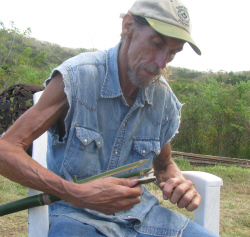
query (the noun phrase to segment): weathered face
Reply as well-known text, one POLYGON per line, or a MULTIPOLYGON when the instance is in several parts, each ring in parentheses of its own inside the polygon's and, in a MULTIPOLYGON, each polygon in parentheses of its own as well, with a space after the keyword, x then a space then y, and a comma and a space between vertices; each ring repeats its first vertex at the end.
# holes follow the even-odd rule
POLYGON ((144 26, 141 28, 137 27, 133 34, 129 48, 127 53, 128 63, 128 74, 133 84, 141 88, 145 88, 158 79, 161 74, 161 69, 165 68, 167 64, 173 60, 176 54, 182 50, 185 43, 185 41, 174 38, 167 37, 162 35, 157 32, 150 26, 144 26))

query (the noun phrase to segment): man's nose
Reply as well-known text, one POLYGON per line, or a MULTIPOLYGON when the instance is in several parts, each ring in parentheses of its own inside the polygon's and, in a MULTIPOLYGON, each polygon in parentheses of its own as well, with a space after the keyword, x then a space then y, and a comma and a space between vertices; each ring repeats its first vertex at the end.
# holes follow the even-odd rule
POLYGON ((159 68, 164 69, 166 66, 167 65, 169 56, 168 53, 167 53, 163 51, 164 52, 159 53, 156 58, 155 62, 158 66, 159 68))

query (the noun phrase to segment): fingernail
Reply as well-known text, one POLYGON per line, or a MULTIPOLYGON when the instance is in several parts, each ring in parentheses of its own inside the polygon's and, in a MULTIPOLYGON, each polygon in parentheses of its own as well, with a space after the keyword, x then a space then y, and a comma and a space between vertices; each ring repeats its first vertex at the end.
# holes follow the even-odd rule
POLYGON ((139 182, 138 181, 138 178, 131 178, 131 181, 135 183, 139 182))

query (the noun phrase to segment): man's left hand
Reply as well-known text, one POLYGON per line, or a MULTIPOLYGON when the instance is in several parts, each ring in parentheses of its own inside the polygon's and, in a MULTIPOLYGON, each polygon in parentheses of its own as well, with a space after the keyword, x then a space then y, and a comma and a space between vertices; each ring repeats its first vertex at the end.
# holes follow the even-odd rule
POLYGON ((161 182, 159 186, 163 187, 162 192, 163 190, 163 199, 168 200, 170 200, 171 203, 176 204, 180 208, 185 208, 189 211, 194 211, 199 205, 201 201, 201 197, 198 193, 194 187, 192 182, 183 178, 184 177, 178 177, 176 178, 170 178, 165 182, 161 182))

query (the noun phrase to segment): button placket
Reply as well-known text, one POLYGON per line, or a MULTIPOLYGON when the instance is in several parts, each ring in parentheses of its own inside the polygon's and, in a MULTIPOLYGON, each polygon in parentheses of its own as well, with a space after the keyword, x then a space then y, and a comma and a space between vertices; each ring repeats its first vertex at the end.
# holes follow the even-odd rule
POLYGON ((113 154, 110 160, 110 162, 108 167, 109 171, 111 169, 117 168, 117 163, 118 165, 119 159, 120 151, 123 145, 126 133, 126 129, 127 127, 128 121, 133 112, 139 107, 137 103, 135 101, 135 103, 129 111, 122 122, 118 132, 117 133, 116 139, 114 144, 113 147, 113 154))
POLYGON ((109 169, 112 169, 117 168, 117 164, 119 160, 120 151, 122 147, 126 132, 126 126, 122 126, 125 124, 123 122, 122 125, 119 130, 117 134, 116 140, 114 145, 113 154, 109 165, 109 169))

